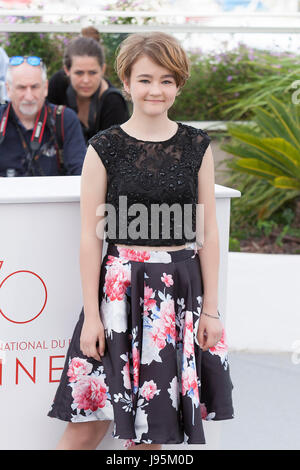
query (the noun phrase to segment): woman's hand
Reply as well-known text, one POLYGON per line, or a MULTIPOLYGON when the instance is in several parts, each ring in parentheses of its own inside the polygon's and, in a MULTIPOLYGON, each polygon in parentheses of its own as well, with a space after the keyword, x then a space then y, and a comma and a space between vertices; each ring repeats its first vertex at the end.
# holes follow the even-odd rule
POLYGON ((99 318, 85 318, 82 329, 81 333, 80 342, 80 348, 83 354, 88 357, 92 357, 98 361, 101 361, 101 357, 99 357, 104 355, 105 347, 105 339, 104 328, 102 323, 99 316, 99 318))
POLYGON ((220 319, 214 318, 201 314, 200 317, 198 330, 197 335, 198 342, 202 350, 205 351, 214 346, 219 342, 222 336, 223 326, 220 319))

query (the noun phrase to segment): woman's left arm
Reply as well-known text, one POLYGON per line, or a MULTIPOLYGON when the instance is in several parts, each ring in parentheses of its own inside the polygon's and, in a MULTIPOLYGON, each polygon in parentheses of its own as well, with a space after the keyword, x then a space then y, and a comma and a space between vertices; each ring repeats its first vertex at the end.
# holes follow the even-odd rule
MULTIPOLYGON (((204 156, 198 175, 198 204, 196 233, 197 241, 203 244, 202 248, 198 249, 203 283, 203 294, 202 311, 214 316, 218 316, 218 287, 219 265, 220 258, 219 251, 219 239, 216 212, 214 168, 214 162, 211 148, 209 144, 204 156)), ((198 342, 204 351, 215 345, 220 339, 222 335, 222 324, 220 320, 203 315, 201 315, 199 324, 198 335, 198 342)))

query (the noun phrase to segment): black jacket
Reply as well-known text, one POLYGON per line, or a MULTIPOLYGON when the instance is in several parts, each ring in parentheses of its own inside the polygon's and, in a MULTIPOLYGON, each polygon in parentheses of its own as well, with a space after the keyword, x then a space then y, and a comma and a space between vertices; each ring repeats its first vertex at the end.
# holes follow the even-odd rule
MULTIPOLYGON (((54 111, 54 105, 47 103, 51 112, 51 117, 48 118, 45 128, 40 149, 38 153, 39 157, 32 165, 31 172, 28 171, 29 160, 29 151, 25 149, 22 143, 22 139, 26 144, 26 148, 30 149, 30 141, 33 133, 33 129, 27 130, 18 119, 12 108, 7 123, 5 135, 0 144, 0 176, 8 176, 8 170, 16 176, 57 176, 61 174, 59 162, 57 156, 57 142, 54 130, 55 122, 53 115, 54 111)), ((62 120, 63 131, 64 135, 63 146, 63 158, 66 175, 80 175, 86 151, 86 147, 77 115, 71 109, 65 108, 62 120)), ((6 111, 8 104, 4 105, 0 105, 0 122, 5 111, 6 111)))
MULTIPOLYGON (((102 94, 100 98, 96 97, 94 118, 88 128, 82 123, 81 123, 86 142, 99 131, 106 129, 113 125, 123 123, 129 119, 129 114, 127 104, 121 92, 116 88, 106 79, 105 79, 109 86, 109 88, 102 94)), ((76 95, 74 90, 70 83, 69 79, 62 69, 53 75, 49 81, 48 100, 52 103, 66 105, 71 108, 77 113, 76 99, 76 95)))

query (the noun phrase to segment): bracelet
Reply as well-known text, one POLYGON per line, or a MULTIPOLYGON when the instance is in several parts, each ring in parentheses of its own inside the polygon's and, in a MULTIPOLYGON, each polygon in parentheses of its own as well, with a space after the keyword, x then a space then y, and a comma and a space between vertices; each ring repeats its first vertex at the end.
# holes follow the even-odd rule
POLYGON ((216 316, 206 313, 202 311, 201 314, 203 314, 209 317, 213 318, 218 319, 220 318, 220 314, 218 310, 217 309, 218 315, 219 316, 216 316))

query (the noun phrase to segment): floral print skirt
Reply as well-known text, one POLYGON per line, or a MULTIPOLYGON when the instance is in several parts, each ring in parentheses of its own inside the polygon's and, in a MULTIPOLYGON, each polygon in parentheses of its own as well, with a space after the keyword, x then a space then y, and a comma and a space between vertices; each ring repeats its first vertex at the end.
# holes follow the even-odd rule
POLYGON ((188 444, 205 444, 202 420, 224 420, 233 418, 232 393, 233 386, 230 377, 227 348, 224 329, 222 339, 208 351, 202 351, 196 338, 202 304, 203 286, 198 252, 192 244, 178 251, 138 250, 109 244, 107 252, 102 261, 99 288, 100 314, 106 337, 105 353, 100 362, 83 354, 80 349, 80 336, 85 313, 81 312, 70 343, 60 382, 48 416, 72 422, 80 422, 98 420, 114 420, 113 437, 127 440, 131 443, 175 444, 184 442, 188 444))

